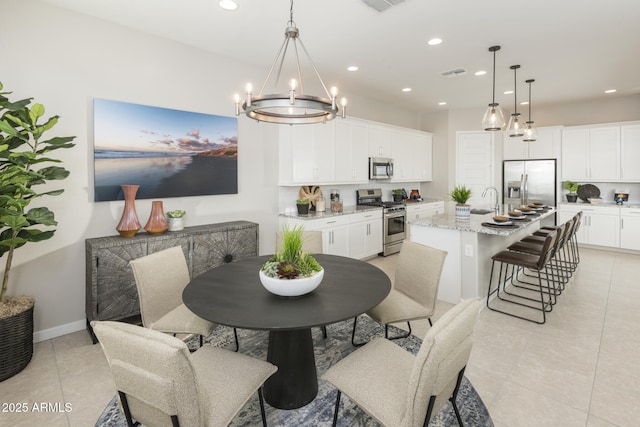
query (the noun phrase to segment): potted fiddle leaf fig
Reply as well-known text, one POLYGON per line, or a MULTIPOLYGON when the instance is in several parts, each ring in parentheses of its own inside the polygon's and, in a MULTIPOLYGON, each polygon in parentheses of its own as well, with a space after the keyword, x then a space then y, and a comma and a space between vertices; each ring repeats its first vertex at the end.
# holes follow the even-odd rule
POLYGON ((11 92, 2 92, 3 86, 0 82, 0 258, 4 257, 4 269, 0 294, 0 375, 2 381, 20 372, 30 362, 33 351, 33 314, 34 298, 27 296, 8 296, 8 287, 15 250, 28 244, 46 240, 54 236, 56 221, 53 213, 39 201, 38 206, 30 209, 31 202, 46 196, 55 196, 62 193, 64 189, 52 189, 48 182, 65 179, 70 173, 64 167, 54 165, 61 161, 50 156, 52 151, 75 146, 72 142, 75 137, 63 137, 43 138, 44 134, 57 124, 59 117, 55 116, 44 119, 45 107, 41 104, 32 102, 32 98, 10 101, 7 96, 11 92))

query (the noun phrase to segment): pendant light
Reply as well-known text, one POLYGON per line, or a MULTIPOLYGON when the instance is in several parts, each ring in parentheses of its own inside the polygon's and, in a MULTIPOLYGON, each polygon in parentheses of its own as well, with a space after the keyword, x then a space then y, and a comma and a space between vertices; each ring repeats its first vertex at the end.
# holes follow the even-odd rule
POLYGON ((502 46, 491 46, 488 50, 493 53, 493 76, 492 99, 492 103, 488 104, 488 108, 484 115, 482 123, 483 129, 486 131, 500 131, 505 124, 504 116, 498 103, 495 102, 495 59, 496 53, 502 46))
POLYGON ((537 138, 537 131, 534 123, 531 119, 531 84, 536 80, 530 79, 525 81, 529 86, 529 97, 528 110, 529 108, 528 120, 525 125, 524 136, 523 141, 530 142, 534 142, 537 138))
POLYGON ((524 129, 523 124, 520 117, 520 113, 517 112, 517 79, 516 75, 517 71, 520 67, 520 65, 514 65, 509 68, 514 70, 514 113, 511 114, 509 122, 507 128, 507 132, 510 137, 520 137, 524 135, 524 129))
POLYGON ((338 115, 345 117, 347 100, 343 97, 339 105, 337 99, 338 90, 334 87, 328 90, 300 37, 298 28, 293 20, 293 0, 291 0, 290 5, 289 19, 285 33, 285 39, 273 63, 260 92, 256 95, 252 93, 253 87, 248 83, 245 97, 243 101, 237 93, 235 97, 235 114, 239 116, 241 107, 245 112, 246 116, 260 122, 265 122, 285 124, 308 124, 325 122, 333 119, 338 115), (326 96, 305 95, 298 51, 298 44, 306 55, 309 63, 326 96), (295 69, 296 77, 289 80, 288 88, 278 93, 282 88, 278 85, 288 51, 294 52, 289 57, 295 69), (268 94, 262 94, 269 81, 273 82, 274 93, 268 94), (272 73, 277 66, 277 73, 275 80, 271 79, 272 73), (294 45, 292 49, 288 49, 290 43, 294 45))

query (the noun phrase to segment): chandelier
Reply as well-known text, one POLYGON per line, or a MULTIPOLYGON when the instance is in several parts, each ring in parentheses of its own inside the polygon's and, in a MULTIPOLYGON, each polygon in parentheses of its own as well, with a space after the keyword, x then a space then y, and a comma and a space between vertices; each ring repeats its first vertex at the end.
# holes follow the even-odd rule
POLYGON ((290 17, 285 32, 285 39, 258 94, 253 94, 253 86, 249 83, 246 87, 246 95, 243 101, 237 93, 234 97, 236 116, 240 115, 240 108, 245 111, 246 116, 257 121, 284 124, 308 124, 325 122, 334 119, 340 111, 342 118, 346 116, 347 98, 342 98, 339 109, 337 99, 338 91, 335 86, 328 90, 300 37, 298 28, 293 20, 293 0, 290 2, 290 17), (325 92, 326 96, 305 95, 299 56, 298 45, 302 49, 315 74, 325 92), (262 94, 266 87, 272 80, 274 92, 276 92, 290 44, 292 53, 296 77, 290 78, 287 93, 262 94), (275 79, 271 79, 273 72, 277 68, 275 79))

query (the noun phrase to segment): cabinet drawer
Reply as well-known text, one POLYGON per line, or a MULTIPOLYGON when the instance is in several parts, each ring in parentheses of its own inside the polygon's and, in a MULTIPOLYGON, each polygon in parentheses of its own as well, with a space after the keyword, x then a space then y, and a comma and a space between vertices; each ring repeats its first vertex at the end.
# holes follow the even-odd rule
POLYGON ((355 223, 364 221, 368 221, 374 219, 382 219, 382 210, 380 209, 378 210, 373 210, 365 212, 354 214, 349 216, 350 223, 355 223))

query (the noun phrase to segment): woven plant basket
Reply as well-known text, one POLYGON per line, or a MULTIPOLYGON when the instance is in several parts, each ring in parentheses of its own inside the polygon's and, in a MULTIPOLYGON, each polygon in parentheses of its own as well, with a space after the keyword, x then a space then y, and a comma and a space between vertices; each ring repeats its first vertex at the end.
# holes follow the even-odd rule
POLYGON ((33 352, 33 312, 34 308, 32 304, 29 309, 10 317, 0 319, 0 382, 15 375, 24 369, 31 360, 33 352))

